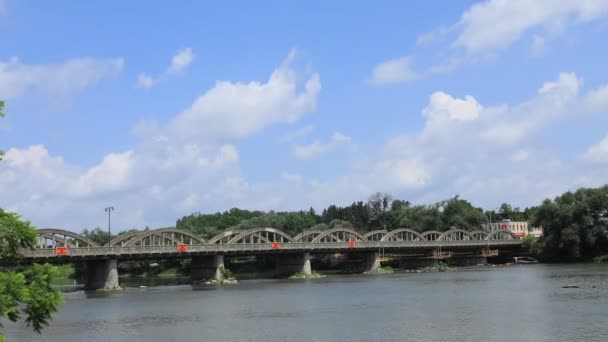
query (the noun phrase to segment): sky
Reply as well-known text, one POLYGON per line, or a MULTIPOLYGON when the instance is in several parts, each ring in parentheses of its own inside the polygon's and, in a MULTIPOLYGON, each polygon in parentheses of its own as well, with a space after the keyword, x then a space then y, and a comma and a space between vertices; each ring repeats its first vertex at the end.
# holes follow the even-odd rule
POLYGON ((112 230, 174 226, 176 219, 194 212, 210 213, 235 207, 264 210, 297 210, 364 201, 376 191, 418 204, 427 204, 459 195, 488 210, 505 202, 521 207, 536 205, 565 191, 608 184, 608 0, 377 1, 372 3, 345 1, 264 1, 182 2, 106 1, 102 5, 84 1, 0 0, 0 99, 6 101, 6 117, 0 120, 0 146, 6 153, 0 164, 0 207, 20 214, 39 228, 53 227, 78 231, 107 224, 104 208, 113 205, 112 230))

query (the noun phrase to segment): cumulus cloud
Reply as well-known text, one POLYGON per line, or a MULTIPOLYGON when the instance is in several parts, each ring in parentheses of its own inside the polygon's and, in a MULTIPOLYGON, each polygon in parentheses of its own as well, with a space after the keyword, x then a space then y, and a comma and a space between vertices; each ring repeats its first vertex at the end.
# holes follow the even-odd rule
POLYGON ((452 45, 463 48, 470 54, 480 54, 489 53, 506 48, 522 38, 525 33, 534 28, 538 27, 550 30, 557 25, 564 26, 588 22, 608 14, 608 0, 564 0, 560 1, 546 0, 526 0, 518 1, 490 0, 477 3, 464 12, 458 23, 454 25, 459 34, 452 45))
POLYGON ((98 82, 104 78, 117 76, 122 70, 124 65, 123 59, 95 59, 89 57, 70 59, 60 64, 24 64, 16 56, 5 62, 0 61, 0 93, 6 101, 23 95, 26 91, 34 89, 41 91, 47 95, 53 106, 63 106, 71 100, 72 96, 85 88, 98 82))
MULTIPOLYGON (((510 105, 505 104, 483 105, 472 95, 460 97, 438 91, 430 95, 427 105, 421 109, 421 115, 425 120, 423 128, 416 132, 392 137, 372 155, 362 156, 347 174, 332 180, 320 180, 312 183, 311 200, 320 203, 323 198, 343 204, 358 198, 362 198, 376 191, 383 191, 403 196, 412 201, 427 203, 447 198, 457 194, 483 204, 497 205, 504 201, 526 205, 534 204, 546 197, 551 197, 578 185, 575 180, 587 179, 587 184, 597 185, 607 181, 605 169, 585 167, 579 164, 562 164, 556 151, 549 149, 549 142, 537 140, 537 135, 558 122, 574 118, 582 112, 589 94, 581 94, 582 80, 575 73, 561 73, 554 80, 541 84, 536 94, 526 101, 510 105), (543 152, 534 154, 534 162, 530 161, 531 150, 536 148, 543 152)), ((608 161, 608 137, 604 141, 588 150, 586 160, 598 162, 608 161)))
POLYGON ((433 122, 453 121, 470 121, 478 118, 483 108, 477 101, 476 99, 468 95, 463 99, 458 99, 440 91, 431 95, 429 103, 423 110, 423 115, 433 122))
MULTIPOLYGON (((320 86, 318 74, 313 74, 301 83, 299 73, 290 65, 295 56, 291 55, 274 71, 266 83, 252 81, 247 83, 227 82, 204 93, 202 103, 195 102, 195 107, 203 117, 183 117, 183 113, 192 113, 190 108, 175 115, 174 120, 165 124, 152 121, 141 121, 133 127, 132 132, 137 139, 136 145, 127 150, 110 153, 102 157, 95 165, 84 167, 65 162, 63 158, 52 153, 43 145, 9 149, 0 165, 0 207, 21 213, 40 227, 52 225, 77 230, 103 223, 103 208, 111 203, 116 209, 114 223, 123 229, 175 224, 175 218, 203 208, 218 210, 238 206, 266 209, 280 206, 284 199, 276 194, 284 191, 275 184, 250 184, 241 174, 236 144, 243 138, 273 124, 296 121, 300 116, 313 109, 320 86), (229 120, 224 122, 228 127, 213 133, 210 128, 196 123, 216 122, 218 125, 222 115, 230 115, 229 120), (194 126, 182 131, 178 123, 185 123, 190 118, 194 126), (231 128, 242 120, 255 126, 231 128)), ((284 186, 299 182, 299 174, 285 172, 282 176, 284 186)), ((335 140, 346 141, 346 136, 336 135, 335 140)))
POLYGON ((171 63, 167 70, 167 73, 178 73, 182 71, 188 67, 194 60, 195 56, 191 48, 186 48, 177 52, 171 59, 171 63))
POLYGON ((137 82, 137 87, 142 88, 150 88, 154 86, 159 81, 146 74, 147 73, 142 73, 138 75, 137 82))
POLYGON ((180 137, 212 139, 216 138, 241 139, 259 131, 271 124, 284 123, 293 123, 305 114, 314 110, 316 106, 316 99, 321 87, 320 76, 315 72, 305 81, 300 83, 298 72, 291 66, 296 53, 292 52, 282 64, 272 72, 267 82, 261 83, 256 81, 242 82, 218 81, 214 87, 197 98, 191 106, 177 116, 171 125, 171 129, 180 137))
POLYGON ((339 132, 334 132, 329 142, 321 142, 317 140, 309 144, 303 145, 295 145, 293 149, 293 153, 296 158, 302 160, 310 160, 339 147, 347 145, 351 143, 351 137, 345 135, 339 132))
POLYGON ((531 39, 530 54, 535 57, 543 54, 548 50, 549 41, 558 38, 571 27, 595 21, 608 15, 608 0, 518 0, 514 1, 504 0, 485 0, 471 5, 460 17, 458 21, 450 25, 444 25, 430 32, 424 33, 418 38, 418 45, 427 45, 438 40, 451 42, 443 47, 439 47, 440 54, 445 56, 441 61, 420 70, 412 70, 413 55, 383 62, 374 67, 372 81, 372 85, 400 83, 451 71, 464 64, 478 62, 503 51, 528 37, 531 39))
POLYGON ((587 109, 593 112, 608 112, 608 83, 588 93, 584 100, 586 108, 587 109))
POLYGON ((136 87, 141 88, 147 89, 151 88, 159 83, 163 79, 168 76, 178 74, 184 71, 195 59, 195 55, 191 48, 185 48, 180 50, 172 57, 169 65, 163 73, 156 77, 153 77, 146 73, 140 73, 137 78, 136 87))
POLYGON ((369 82, 374 85, 383 85, 400 83, 417 79, 419 76, 416 72, 412 70, 412 62, 413 60, 411 56, 402 57, 386 61, 375 66, 372 72, 369 82))
POLYGON ((599 143, 589 148, 584 155, 584 158, 588 161, 596 163, 608 163, 608 135, 606 135, 599 143))

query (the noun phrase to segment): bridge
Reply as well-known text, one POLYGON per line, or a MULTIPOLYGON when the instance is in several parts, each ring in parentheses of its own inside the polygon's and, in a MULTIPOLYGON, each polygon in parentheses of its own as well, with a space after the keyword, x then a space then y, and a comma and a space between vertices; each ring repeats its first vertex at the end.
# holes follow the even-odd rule
POLYGON ((420 233, 407 228, 400 228, 392 231, 378 230, 362 234, 352 229, 340 228, 325 230, 308 230, 293 237, 277 229, 264 227, 245 230, 227 230, 208 240, 188 231, 171 228, 131 232, 118 236, 102 247, 83 235, 60 229, 39 229, 37 248, 19 250, 24 261, 62 263, 78 261, 85 261, 87 268, 85 288, 89 290, 118 288, 118 278, 117 261, 123 260, 178 258, 191 258, 191 277, 197 281, 209 279, 222 280, 225 256, 276 254, 276 274, 298 273, 311 274, 310 255, 337 253, 360 256, 362 271, 374 271, 380 267, 379 255, 390 253, 421 259, 475 258, 476 262, 484 262, 487 256, 496 256, 501 251, 518 251, 521 247, 521 240, 510 231, 500 230, 489 233, 482 231, 467 231, 455 228, 444 232, 431 230, 420 233))

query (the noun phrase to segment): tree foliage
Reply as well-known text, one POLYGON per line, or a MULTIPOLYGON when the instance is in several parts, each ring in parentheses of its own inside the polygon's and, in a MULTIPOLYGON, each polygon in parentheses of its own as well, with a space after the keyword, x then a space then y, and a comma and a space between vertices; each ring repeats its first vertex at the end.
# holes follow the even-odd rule
POLYGON ((567 192, 553 200, 547 199, 536 209, 531 224, 535 226, 542 226, 544 230, 544 236, 540 241, 540 254, 546 259, 565 259, 588 258, 606 253, 608 253, 608 185, 595 189, 581 188, 575 192, 567 192))
MULTIPOLYGON (((56 312, 61 301, 61 294, 51 287, 51 281, 57 269, 49 264, 40 265, 36 264, 28 267, 18 266, 18 248, 30 248, 34 246, 37 233, 29 222, 21 220, 17 214, 7 212, 0 208, 0 257, 0 261, 4 264, 11 264, 19 270, 7 270, 0 272, 0 319, 5 317, 14 322, 20 319, 23 315, 28 326, 32 327, 36 332, 40 332, 50 321, 52 314, 56 312)), ((0 342, 5 340, 0 331, 0 342)))

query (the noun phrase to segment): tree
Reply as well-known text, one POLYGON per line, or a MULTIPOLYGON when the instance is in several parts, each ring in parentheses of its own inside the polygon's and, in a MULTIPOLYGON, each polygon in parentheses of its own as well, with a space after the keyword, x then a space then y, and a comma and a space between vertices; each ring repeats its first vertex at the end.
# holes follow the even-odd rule
POLYGON ((113 237, 110 233, 104 230, 99 227, 97 227, 89 231, 89 230, 85 229, 83 230, 82 235, 92 240, 98 244, 99 246, 103 246, 107 244, 113 237))
POLYGON ((370 221, 374 221, 377 225, 381 214, 387 211, 391 206, 392 202, 392 198, 389 194, 378 192, 371 195, 368 200, 367 205, 369 213, 370 221))
MULTIPOLYGON (((4 211, 0 209, 0 261, 6 265, 10 265, 19 270, 4 271, 0 272, 0 319, 5 317, 14 322, 20 319, 23 314, 27 325, 32 327, 36 332, 40 332, 49 322, 62 300, 60 293, 52 288, 51 281, 56 271, 55 267, 48 264, 41 265, 35 264, 29 267, 19 266, 18 248, 34 248, 37 234, 29 222, 21 220, 17 214, 4 211)), ((5 338, 0 331, 0 342, 4 342, 5 338)))
POLYGON ((544 231, 544 236, 540 241, 541 256, 546 259, 574 259, 581 258, 588 259, 608 252, 608 185, 595 189, 580 189, 575 192, 567 192, 553 200, 546 199, 539 207, 534 210, 532 225, 542 227, 544 231))

